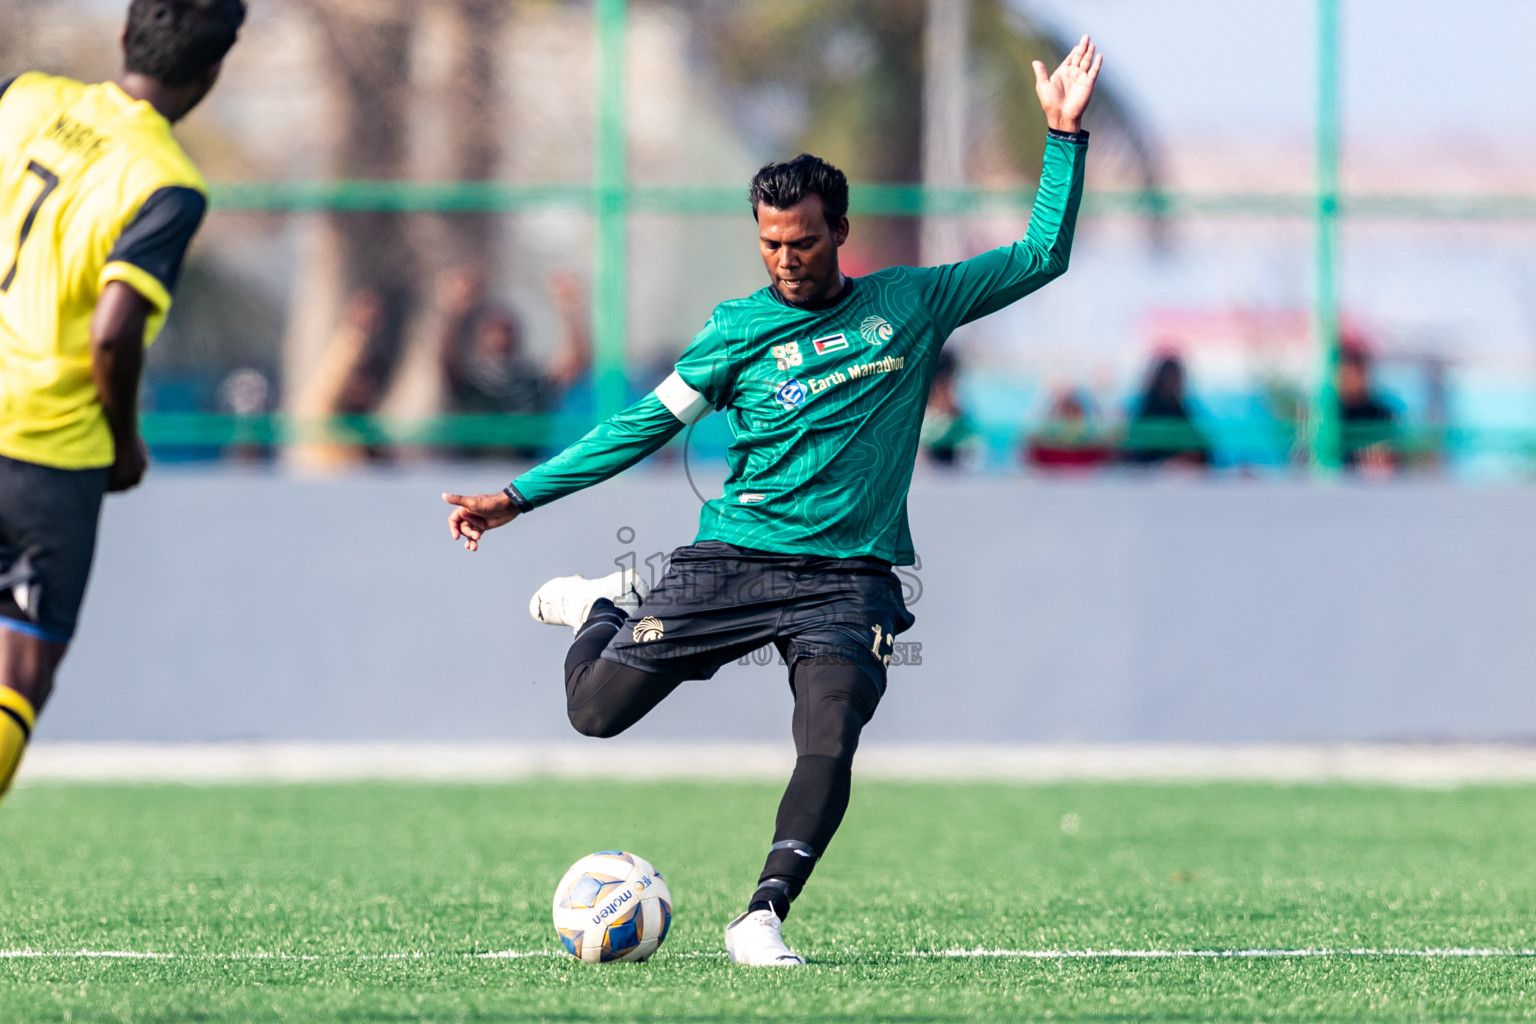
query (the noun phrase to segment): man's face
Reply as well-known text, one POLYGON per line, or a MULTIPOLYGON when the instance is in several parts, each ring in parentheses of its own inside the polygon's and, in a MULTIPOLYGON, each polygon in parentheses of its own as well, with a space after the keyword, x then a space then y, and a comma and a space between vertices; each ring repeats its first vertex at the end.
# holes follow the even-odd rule
POLYGON ((519 340, 517 324, 508 317, 499 315, 488 315, 479 323, 475 337, 475 353, 482 358, 497 360, 508 359, 516 354, 519 340))
POLYGON ((789 209, 779 209, 761 204, 757 210, 760 250, 772 283, 783 299, 795 303, 805 303, 833 297, 841 286, 837 251, 847 238, 848 220, 842 217, 835 229, 826 223, 821 196, 811 195, 789 209))
POLYGON ((1369 393, 1369 379, 1363 364, 1353 360, 1346 359, 1340 363, 1338 378, 1338 390, 1341 400, 1352 403, 1363 401, 1369 393))

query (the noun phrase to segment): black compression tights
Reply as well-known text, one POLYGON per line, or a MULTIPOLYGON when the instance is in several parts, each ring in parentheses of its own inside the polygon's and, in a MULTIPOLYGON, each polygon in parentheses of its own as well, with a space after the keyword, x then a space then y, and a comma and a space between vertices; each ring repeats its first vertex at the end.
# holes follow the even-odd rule
MULTIPOLYGON (((873 714, 880 695, 878 669, 839 658, 801 658, 796 660, 791 681, 795 699, 792 729, 798 758, 778 811, 773 843, 751 905, 771 906, 781 918, 787 915, 790 901, 798 895, 840 824, 848 805, 852 763, 862 729, 873 714)), ((569 720, 578 731, 591 737, 614 737, 640 720, 684 681, 680 677, 648 672, 599 657, 624 620, 620 611, 600 601, 574 643, 566 659, 566 688, 569 720)))
POLYGON ((799 893, 839 827, 849 802, 852 763, 862 729, 874 712, 880 693, 878 669, 839 658, 798 658, 791 678, 794 692, 793 734, 797 755, 796 765, 778 809, 773 843, 748 909, 770 906, 782 920, 788 913, 790 903, 799 893))
POLYGON ((648 672, 601 658, 600 654, 624 623, 624 615, 608 601, 599 601, 570 649, 565 663, 568 718, 575 729, 586 736, 606 738, 622 733, 646 715, 682 682, 682 678, 648 672))

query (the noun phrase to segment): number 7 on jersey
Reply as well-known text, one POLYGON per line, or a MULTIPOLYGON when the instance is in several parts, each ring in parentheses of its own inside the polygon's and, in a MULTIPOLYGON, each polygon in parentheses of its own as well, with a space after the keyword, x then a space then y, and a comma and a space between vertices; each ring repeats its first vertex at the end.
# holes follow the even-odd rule
POLYGON ((9 268, 0 284, 0 293, 7 292, 14 280, 19 262, 20 252, 33 228, 39 210, 50 194, 60 184, 58 175, 35 161, 28 161, 27 171, 39 177, 43 182, 43 187, 29 209, 21 227, 15 255, 9 268))

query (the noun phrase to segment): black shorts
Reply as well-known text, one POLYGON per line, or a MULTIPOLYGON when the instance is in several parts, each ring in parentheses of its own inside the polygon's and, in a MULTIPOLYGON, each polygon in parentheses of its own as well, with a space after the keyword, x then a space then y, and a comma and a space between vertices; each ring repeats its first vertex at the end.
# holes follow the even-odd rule
POLYGON ((79 470, 59 469, 0 456, 0 627, 51 641, 68 642, 73 635, 93 560, 100 510, 108 475, 107 468, 79 470))
POLYGON ((666 573, 648 598, 603 651, 602 657, 628 666, 685 679, 708 679, 723 665, 772 642, 791 666, 801 657, 834 656, 875 668, 882 690, 896 635, 910 628, 915 620, 903 603, 901 582, 887 564, 870 558, 843 559, 764 552, 710 540, 674 550, 666 573))

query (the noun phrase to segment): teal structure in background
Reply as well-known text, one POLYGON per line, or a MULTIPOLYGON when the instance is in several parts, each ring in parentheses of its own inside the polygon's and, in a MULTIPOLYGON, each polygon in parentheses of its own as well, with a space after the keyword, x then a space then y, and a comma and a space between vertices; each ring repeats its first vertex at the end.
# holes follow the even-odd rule
POLYGON ((1315 244, 1313 325, 1319 366, 1309 418, 1310 460, 1315 472, 1324 476, 1336 476, 1343 462, 1337 387, 1340 333, 1338 299, 1339 171, 1340 116, 1339 87, 1339 0, 1317 0, 1317 95, 1315 151, 1315 244))
MULTIPOLYGON (((595 410, 603 417, 619 410, 628 400, 628 220, 633 213, 696 216, 746 213, 741 187, 636 184, 630 177, 626 104, 628 0, 594 0, 594 177, 587 183, 332 181, 214 183, 210 194, 216 211, 518 212, 559 209, 591 213, 595 236, 592 299, 595 410)), ((1312 330, 1316 363, 1304 398, 1305 416, 1295 424, 1257 415, 1213 425, 1218 439, 1231 435, 1240 452, 1269 451, 1259 464, 1284 465, 1294 450, 1323 478, 1338 474, 1343 448, 1336 389, 1340 329, 1340 236, 1342 221, 1405 218, 1448 221, 1525 222, 1536 220, 1536 195, 1341 194, 1340 29, 1344 0, 1314 0, 1316 27, 1314 180, 1311 192, 1180 192, 1161 189, 1089 191, 1083 204, 1086 216, 1253 217, 1310 221, 1313 229, 1312 330)), ((283 445, 297 439, 367 437, 372 444, 474 444, 517 439, 567 441, 584 429, 573 417, 435 417, 404 422, 373 416, 338 419, 329 426, 285 416, 239 417, 200 413, 149 413, 144 431, 152 443, 215 446, 229 444, 283 445)), ((853 214, 910 218, 927 214, 982 216, 1026 213, 1034 199, 1033 187, 928 189, 919 184, 858 184, 852 189, 853 214)), ((1524 431, 1448 428, 1414 441, 1464 451, 1486 447, 1528 455, 1533 441, 1524 431)))
POLYGON ((624 92, 626 67, 625 36, 627 0, 596 0, 597 65, 596 70, 597 122, 595 171, 596 183, 596 263, 593 277, 594 373, 599 417, 607 418, 624 407, 626 395, 627 228, 629 188, 624 92))

